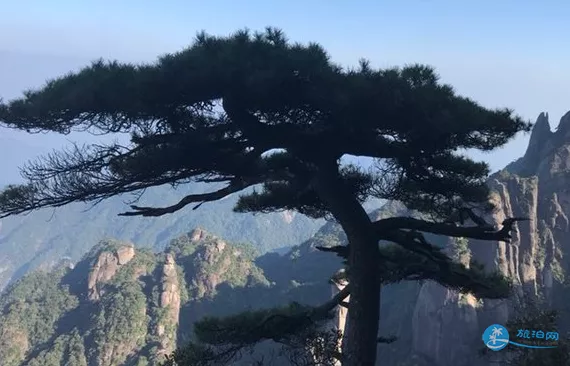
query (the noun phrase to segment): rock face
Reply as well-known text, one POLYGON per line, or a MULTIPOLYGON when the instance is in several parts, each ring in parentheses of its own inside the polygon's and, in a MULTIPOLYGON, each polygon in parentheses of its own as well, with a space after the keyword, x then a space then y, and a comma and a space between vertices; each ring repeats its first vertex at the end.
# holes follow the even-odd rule
MULTIPOLYGON (((332 330, 339 331, 342 336, 346 330, 346 325, 348 312, 347 308, 343 306, 337 306, 334 312, 334 316, 324 326, 324 330, 332 330)), ((332 297, 334 297, 348 285, 348 281, 344 277, 344 270, 339 270, 331 280, 332 297)), ((350 300, 350 295, 345 298, 344 302, 349 304, 350 300)), ((341 365, 340 361, 336 361, 334 366, 339 366, 341 365)), ((339 345, 339 353, 341 350, 341 345, 339 345)))
POLYGON ((174 257, 171 253, 167 253, 165 261, 162 269, 161 288, 159 307, 166 310, 166 316, 158 323, 157 330, 157 334, 160 339, 159 355, 169 355, 176 347, 176 336, 175 332, 168 332, 165 330, 169 327, 172 329, 178 326, 181 301, 180 285, 178 277, 177 266, 174 257))
MULTIPOLYGON (((254 262, 254 250, 250 245, 226 242, 199 228, 172 241, 164 252, 158 253, 120 241, 110 240, 102 242, 73 267, 62 262, 56 270, 34 273, 22 279, 0 297, 0 365, 5 366, 36 366, 61 364, 114 366, 123 365, 161 365, 177 346, 185 344, 192 335, 192 324, 204 316, 214 315, 221 310, 232 313, 242 311, 264 299, 262 295, 271 290, 262 270, 254 262)), ((276 288, 274 294, 281 294, 276 288)))
POLYGON ((135 255, 134 245, 131 244, 127 246, 123 246, 112 252, 106 251, 100 254, 95 263, 88 277, 88 296, 90 300, 95 301, 99 300, 101 296, 100 284, 105 283, 112 279, 120 267, 128 263, 135 255))
POLYGON ((564 275, 570 265, 566 243, 570 240, 569 216, 570 212, 570 111, 562 119, 556 132, 551 132, 547 114, 543 113, 537 118, 525 156, 512 163, 502 171, 490 177, 489 184, 492 190, 492 197, 497 209, 485 219, 489 222, 499 224, 507 217, 529 217, 529 221, 518 222, 513 234, 513 239, 510 243, 470 240, 469 245, 472 258, 485 265, 488 270, 498 270, 514 279, 517 285, 514 298, 508 300, 485 300, 482 304, 474 299, 462 299, 455 293, 433 283, 424 283, 419 295, 414 310, 412 353, 426 365, 450 366, 487 365, 477 354, 482 345, 480 339, 481 334, 486 327, 494 323, 505 323, 512 312, 512 303, 523 296, 533 299, 543 296, 552 306, 564 302, 556 295, 563 292, 555 290, 564 283, 564 275))
MULTIPOLYGON (((339 330, 344 333, 346 325, 347 318, 348 312, 347 308, 340 306, 335 314, 334 321, 335 328, 339 330)), ((332 285, 333 287, 333 297, 337 295, 341 291, 348 285, 348 281, 344 280, 340 280, 338 281, 334 281, 332 285)), ((350 295, 345 298, 344 302, 349 303, 350 301, 350 295)))
POLYGON ((241 260, 242 251, 238 248, 229 246, 224 240, 208 234, 201 229, 196 229, 188 235, 189 239, 191 243, 203 242, 208 244, 199 246, 193 254, 194 259, 192 265, 193 276, 189 286, 193 290, 192 297, 197 298, 202 298, 208 294, 214 295, 219 284, 227 280, 228 276, 232 276, 233 273, 240 273, 246 276, 241 280, 246 281, 247 277, 250 273, 251 263, 247 261, 241 260))
POLYGON ((192 242, 197 242, 204 239, 205 238, 207 233, 202 229, 200 228, 195 228, 189 235, 191 243, 192 242))

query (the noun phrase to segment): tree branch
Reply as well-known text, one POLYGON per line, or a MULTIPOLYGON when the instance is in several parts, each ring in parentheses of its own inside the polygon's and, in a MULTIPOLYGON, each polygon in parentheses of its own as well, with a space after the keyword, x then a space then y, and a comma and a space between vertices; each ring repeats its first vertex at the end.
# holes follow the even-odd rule
POLYGON ((471 293, 477 297, 494 299, 507 297, 511 292, 512 281, 498 273, 485 273, 482 268, 474 263, 469 267, 454 261, 438 247, 427 242, 423 242, 404 231, 394 231, 390 240, 399 245, 385 246, 381 247, 381 256, 383 260, 380 267, 380 275, 384 284, 395 283, 405 280, 432 280, 446 287, 465 293, 471 293))
MULTIPOLYGON (((474 264, 469 267, 454 261, 438 247, 418 237, 418 233, 402 231, 392 232, 390 240, 396 244, 380 246, 380 260, 378 274, 383 285, 398 283, 404 281, 430 280, 463 293, 470 293, 480 298, 501 298, 509 295, 511 289, 509 280, 496 273, 487 274, 479 267, 474 264)), ((347 258, 349 246, 338 246, 328 250, 330 248, 316 247, 320 250, 336 252, 340 257, 347 258)))
POLYGON ((121 213, 119 216, 134 216, 153 217, 173 213, 192 203, 201 202, 192 209, 198 209, 203 203, 215 201, 223 198, 229 195, 240 191, 256 183, 255 182, 237 179, 232 181, 225 187, 219 190, 212 192, 200 194, 194 194, 186 196, 176 204, 169 206, 160 208, 152 207, 142 207, 134 205, 130 206, 133 211, 121 213))
POLYGON ((324 318, 329 312, 342 303, 344 299, 350 295, 351 288, 349 283, 331 299, 327 302, 314 309, 314 315, 310 318, 316 321, 316 320, 320 320, 324 318))
POLYGON ((509 242, 512 237, 510 233, 513 229, 513 226, 516 222, 530 220, 529 218, 522 217, 508 218, 503 221, 501 230, 495 230, 491 231, 487 228, 478 226, 474 227, 461 227, 451 224, 430 222, 423 220, 407 217, 397 217, 395 218, 389 218, 377 221, 372 224, 379 240, 389 240, 390 232, 395 230, 404 229, 414 230, 424 232, 453 237, 462 237, 481 240, 500 241, 509 242))
POLYGON ((316 323, 328 318, 331 311, 343 301, 350 293, 350 285, 347 285, 344 289, 338 292, 332 299, 317 307, 295 305, 295 307, 270 309, 244 313, 222 318, 207 318, 197 322, 195 332, 201 342, 213 345, 238 344, 243 347, 257 343, 264 340, 270 339, 277 342, 281 342, 316 323))
POLYGON ((227 96, 223 98, 222 105, 224 110, 231 120, 258 149, 263 150, 267 150, 290 147, 291 144, 299 144, 299 139, 302 138, 299 127, 291 124, 283 124, 269 125, 262 122, 254 115, 248 112, 244 107, 239 98, 227 96))

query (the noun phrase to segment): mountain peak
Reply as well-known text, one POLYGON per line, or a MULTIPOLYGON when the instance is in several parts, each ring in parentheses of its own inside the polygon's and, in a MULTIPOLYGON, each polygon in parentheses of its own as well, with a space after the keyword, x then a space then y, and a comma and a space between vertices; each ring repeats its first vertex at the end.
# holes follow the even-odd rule
POLYGON ((536 171, 540 163, 544 156, 544 148, 549 144, 554 134, 551 130, 548 113, 542 112, 538 117, 533 127, 527 149, 523 157, 511 163, 505 167, 505 170, 523 176, 528 176, 536 174, 536 171))
POLYGON ((533 131, 539 129, 543 129, 547 126, 550 131, 549 116, 548 112, 541 112, 538 117, 534 127, 533 126, 533 131))
POLYGON ((191 242, 197 242, 205 238, 208 234, 205 230, 199 227, 197 227, 188 234, 189 237, 191 242))
POLYGON ((550 126, 548 113, 542 112, 538 117, 532 131, 529 143, 527 150, 525 154, 525 159, 531 159, 536 156, 539 155, 542 148, 547 140, 549 140, 552 135, 551 126, 550 126))
POLYGON ((564 136, 567 135, 570 130, 570 111, 569 111, 562 117, 559 124, 557 128, 556 134, 564 136))
POLYGON ((539 165, 547 159, 550 159, 559 148, 566 148, 570 143, 570 112, 566 113, 561 119, 555 133, 551 129, 548 113, 542 112, 538 117, 532 130, 528 146, 524 156, 516 161, 508 165, 505 169, 512 173, 519 175, 519 176, 526 177, 538 174, 539 165))

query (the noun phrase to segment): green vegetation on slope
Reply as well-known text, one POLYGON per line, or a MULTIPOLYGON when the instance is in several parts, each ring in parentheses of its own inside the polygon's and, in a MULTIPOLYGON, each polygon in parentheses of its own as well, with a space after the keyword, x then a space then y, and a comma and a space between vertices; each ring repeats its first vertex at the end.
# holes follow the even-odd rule
POLYGON ((173 240, 163 253, 154 254, 150 249, 135 249, 129 244, 115 240, 106 240, 93 247, 73 269, 63 265, 50 272, 39 271, 23 277, 8 288, 0 298, 0 357, 3 366, 44 365, 84 366, 91 364, 106 366, 124 365, 141 366, 157 365, 165 360, 165 355, 171 353, 179 343, 192 338, 192 324, 203 316, 225 314, 242 311, 256 302, 261 306, 273 297, 272 286, 255 262, 257 250, 249 244, 231 244, 202 231, 202 237, 194 239, 190 233, 173 240))
MULTIPOLYGON (((0 330, 11 339, 42 336, 26 344, 20 341, 0 344, 0 355, 12 360, 8 366, 33 365, 106 365, 150 366, 160 364, 170 352, 194 338, 194 323, 206 316, 222 316, 280 306, 295 301, 305 305, 317 305, 329 299, 331 294, 330 276, 342 266, 341 259, 334 255, 317 250, 317 246, 327 247, 346 244, 346 238, 338 224, 329 221, 312 238, 293 248, 286 256, 270 253, 258 257, 256 248, 247 244, 232 244, 199 230, 178 237, 170 242, 162 253, 154 253, 148 248, 135 249, 135 256, 125 263, 119 264, 117 252, 131 245, 115 240, 106 240, 93 247, 73 269, 61 267, 47 276, 43 273, 35 273, 25 277, 10 287, 0 299, 4 309, 0 322, 0 330), (28 330, 40 326, 47 327, 49 320, 26 328, 9 326, 29 321, 27 314, 39 314, 52 320, 49 332, 33 332, 28 330), (88 290, 89 280, 97 267, 100 279, 95 286, 100 299, 89 299, 96 292, 88 290), (16 312, 6 306, 27 298, 16 312), (173 260, 171 274, 166 269, 169 257, 173 260), (173 308, 178 302, 180 314, 176 316, 173 308), (104 276, 117 269, 109 279, 104 276), (4 319, 13 319, 11 324, 4 319)), ((398 342, 382 346, 380 353, 383 359, 395 362, 407 356, 407 351, 399 345, 411 342, 411 321, 420 283, 403 283, 384 287, 382 293, 382 315, 387 331, 383 336, 399 336, 398 342)), ((371 214, 381 216, 399 209, 392 204, 371 214)), ((271 351, 276 349, 265 345, 258 349, 271 351)), ((441 238, 433 237, 433 242, 443 245, 441 238)), ((283 365, 275 361, 273 366, 283 365)))
MULTIPOLYGON (((5 286, 10 279, 17 279, 32 269, 56 263, 60 258, 67 257, 76 262, 95 245, 105 238, 115 238, 119 240, 134 242, 143 247, 150 247, 156 251, 164 249, 172 238, 176 237, 196 227, 201 227, 210 232, 214 232, 230 242, 250 242, 260 254, 279 248, 289 247, 304 241, 316 232, 323 222, 298 214, 289 215, 278 213, 257 216, 249 213, 233 213, 232 209, 238 197, 232 197, 216 202, 205 204, 197 210, 183 210, 167 216, 152 219, 137 217, 120 217, 116 215, 126 210, 125 201, 130 201, 134 198, 126 195, 109 199, 94 206, 79 204, 73 204, 53 210, 51 209, 40 210, 25 216, 10 217, 1 220, 0 231, 0 289, 5 286)), ((203 192, 206 187, 202 184, 189 184, 174 189, 169 186, 163 186, 147 190, 138 204, 154 206, 177 201, 181 195, 197 192, 203 192)))
POLYGON ((78 306, 78 299, 71 294, 65 286, 60 285, 60 280, 68 270, 67 268, 60 268, 48 274, 42 271, 35 272, 25 276, 22 280, 10 287, 0 299, 0 308, 2 312, 0 316, 0 356, 3 366, 13 366, 20 365, 28 354, 39 346, 49 341, 56 331, 58 320, 67 312, 78 306))

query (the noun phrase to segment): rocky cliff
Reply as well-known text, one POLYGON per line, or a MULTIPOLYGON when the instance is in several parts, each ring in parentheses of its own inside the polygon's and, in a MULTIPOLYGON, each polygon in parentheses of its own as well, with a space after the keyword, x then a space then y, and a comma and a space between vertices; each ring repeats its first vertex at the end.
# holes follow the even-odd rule
POLYGON ((547 113, 539 116, 533 129, 528 148, 524 156, 490 177, 489 184, 492 190, 492 198, 497 209, 487 217, 488 221, 497 224, 507 217, 530 217, 530 221, 519 222, 510 243, 471 240, 468 244, 470 256, 490 269, 497 269, 514 279, 517 286, 514 298, 503 301, 479 301, 465 298, 436 284, 426 283, 421 287, 412 312, 412 342, 413 364, 438 366, 487 365, 488 361, 480 359, 478 353, 482 345, 480 338, 483 330, 493 323, 505 323, 513 314, 514 305, 523 299, 544 299, 545 305, 559 309, 568 308, 566 282, 566 275, 570 262, 566 243, 570 240, 569 224, 570 206, 570 112, 561 119, 557 130, 552 133, 547 113))
MULTIPOLYGON (((255 252, 251 246, 229 243, 198 229, 174 240, 162 253, 155 254, 147 249, 135 249, 134 244, 111 240, 102 242, 91 250, 76 266, 60 266, 55 270, 33 272, 9 287, 0 299, 0 358, 2 366, 31 365, 95 365, 104 366, 127 365, 155 365, 176 348, 178 340, 191 337, 191 328, 178 327, 180 323, 191 324, 202 316, 216 313, 216 307, 207 305, 214 303, 223 308, 222 301, 214 299, 224 285, 235 290, 248 286, 254 291, 258 287, 265 289, 270 285, 254 262, 255 252)), ((226 305, 224 311, 231 312, 242 310, 238 304, 226 305)))

